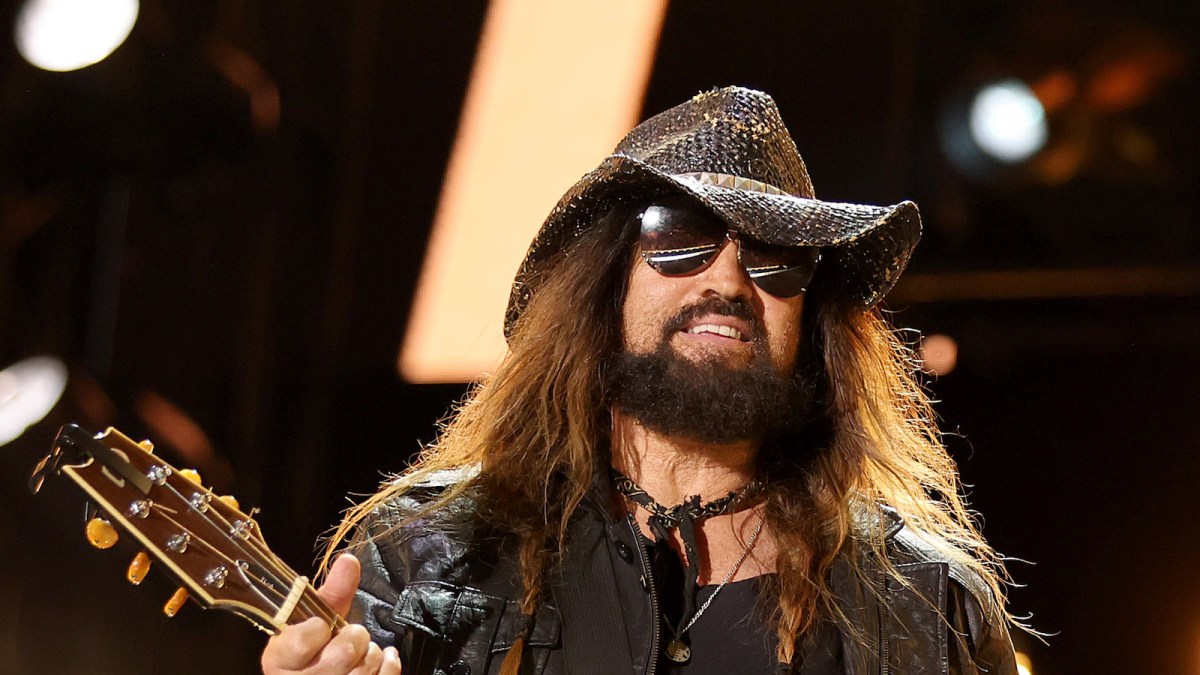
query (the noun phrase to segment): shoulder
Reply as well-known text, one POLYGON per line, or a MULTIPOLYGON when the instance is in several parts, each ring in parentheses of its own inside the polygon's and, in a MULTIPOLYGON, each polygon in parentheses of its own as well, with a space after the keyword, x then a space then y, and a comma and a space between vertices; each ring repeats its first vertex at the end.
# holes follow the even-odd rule
POLYGON ((894 562, 903 564, 909 562, 943 564, 947 567, 949 578, 963 587, 974 595, 980 597, 990 597, 991 591, 982 577, 959 560, 952 558, 930 542, 927 536, 905 524, 890 539, 889 552, 894 562))
POLYGON ((870 583, 869 579, 885 580, 884 590, 915 592, 944 611, 947 600, 969 597, 974 605, 979 607, 989 622, 1004 623, 1004 613, 995 600, 995 595, 986 580, 960 557, 949 554, 950 545, 938 545, 939 539, 922 532, 908 523, 901 512, 888 505, 873 503, 860 505, 854 512, 854 527, 861 540, 883 541, 887 556, 887 565, 882 564, 871 550, 865 546, 843 551, 835 568, 841 583, 870 583), (848 574, 856 568, 860 571, 857 575, 848 574))
POLYGON ((888 550, 889 556, 897 571, 913 584, 913 589, 929 603, 935 603, 949 629, 946 641, 954 647, 947 651, 959 665, 957 672, 1015 672, 1015 661, 1009 628, 1009 619, 990 585, 976 570, 946 554, 931 542, 929 537, 903 523, 902 517, 901 523, 890 536, 888 550))
POLYGON ((471 479, 475 472, 461 471, 442 471, 430 475, 401 489, 393 487, 393 494, 382 499, 364 515, 357 525, 350 545, 351 549, 372 548, 393 567, 413 570, 428 558, 455 559, 465 554, 475 529, 472 525, 476 504, 468 490, 446 501, 447 492, 471 479))
MULTIPOLYGON (((451 661, 468 664, 472 672, 486 672, 494 654, 506 652, 521 632, 520 590, 517 559, 508 540, 480 530, 473 517, 477 505, 471 489, 446 492, 462 484, 462 476, 442 475, 420 483, 406 485, 403 491, 380 501, 358 522, 351 548, 362 564, 362 574, 349 619, 365 626, 378 644, 398 646, 407 672, 443 672, 451 661)), ((539 609, 526 647, 545 650, 559 643, 558 611, 547 604, 539 609)))
POLYGON ((901 567, 914 564, 932 564, 945 568, 948 584, 961 597, 968 598, 977 606, 990 623, 1004 623, 1003 612, 996 600, 992 588, 978 572, 950 555, 933 543, 933 538, 908 525, 900 513, 888 506, 882 506, 883 518, 891 523, 887 536, 889 556, 893 564, 901 567))

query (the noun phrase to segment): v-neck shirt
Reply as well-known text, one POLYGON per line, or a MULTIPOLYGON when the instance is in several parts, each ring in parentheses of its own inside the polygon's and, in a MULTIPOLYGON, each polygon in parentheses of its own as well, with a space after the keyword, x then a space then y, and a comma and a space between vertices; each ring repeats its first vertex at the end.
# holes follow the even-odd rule
MULTIPOLYGON (((673 675, 776 675, 780 672, 775 657, 777 639, 773 626, 767 621, 771 606, 760 596, 765 575, 724 584, 714 583, 697 588, 695 603, 697 611, 708 601, 713 600, 682 637, 690 650, 690 657, 685 663, 678 663, 665 656, 665 646, 672 639, 683 609, 684 569, 677 555, 669 549, 651 544, 648 549, 659 597, 658 602, 663 618, 662 639, 656 672, 673 675)), ((805 675, 835 675, 843 672, 839 632, 826 620, 814 627, 814 633, 804 640, 793 672, 805 675)))

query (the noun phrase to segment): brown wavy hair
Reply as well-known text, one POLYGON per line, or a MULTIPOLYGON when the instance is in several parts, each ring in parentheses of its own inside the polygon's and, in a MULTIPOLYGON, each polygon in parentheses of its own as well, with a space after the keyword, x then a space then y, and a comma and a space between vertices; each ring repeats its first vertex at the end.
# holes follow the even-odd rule
MULTIPOLYGON (((881 560, 885 574, 909 585, 888 561, 882 527, 865 525, 862 513, 880 503, 895 507, 930 546, 980 578, 992 597, 979 599, 1005 619, 1003 561, 985 542, 963 501, 956 466, 942 445, 928 397, 915 378, 915 357, 876 310, 865 312, 835 298, 821 298, 819 281, 805 304, 806 337, 799 362, 818 377, 818 415, 802 438, 771 439, 760 453, 760 468, 766 479, 764 518, 777 544, 776 576, 768 576, 766 598, 778 598, 769 613, 778 637, 777 661, 791 664, 798 640, 822 617, 854 630, 838 607, 828 581, 834 561, 843 555, 867 589, 879 584, 867 568, 867 559, 881 560), (794 441, 812 444, 811 452, 786 451, 794 441)), ((595 472, 608 463, 611 423, 605 373, 607 358, 621 348, 621 311, 633 253, 628 208, 611 210, 549 261, 533 282, 537 289, 509 337, 509 352, 497 371, 469 392, 441 428, 438 437, 407 470, 383 483, 380 491, 350 509, 325 546, 322 569, 365 518, 383 504, 417 490, 438 472, 457 471, 466 474, 398 527, 444 509, 465 496, 475 501, 474 518, 519 541, 523 613, 532 616, 543 596, 543 580, 560 558, 569 520, 591 488, 595 472)), ((504 660, 502 673, 516 675, 524 642, 519 637, 504 660)))

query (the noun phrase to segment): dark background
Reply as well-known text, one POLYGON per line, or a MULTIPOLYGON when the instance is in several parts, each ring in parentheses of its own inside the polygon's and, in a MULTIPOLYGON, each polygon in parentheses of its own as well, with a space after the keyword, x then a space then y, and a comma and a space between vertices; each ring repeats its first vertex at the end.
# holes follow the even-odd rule
MULTIPOLYGON (((72 386, 58 411, 0 452, 0 672, 252 672, 264 638, 232 616, 186 608, 170 622, 157 613, 172 587, 161 575, 134 589, 121 579, 133 546, 100 552, 83 542, 82 499, 66 481, 53 481, 35 498, 24 487, 28 474, 66 417, 147 436, 146 402, 166 400, 204 429, 216 453, 200 467, 208 483, 262 509, 259 521, 277 553, 303 571, 311 570, 314 540, 336 521, 349 493, 371 493, 384 471, 398 471, 465 387, 407 385, 393 367, 486 9, 485 3, 148 1, 129 40, 107 60, 74 73, 42 73, 24 62, 6 38, 0 51, 0 364, 41 353, 60 357, 72 367, 72 386), (251 96, 227 75, 231 52, 258 64, 259 85, 278 89, 281 112, 274 123, 252 116, 251 96)), ((824 199, 884 204, 910 198, 921 204, 927 230, 905 283, 889 299, 896 325, 953 336, 959 347, 958 369, 930 382, 955 457, 992 545, 1031 564, 1013 561, 1012 609, 1050 636, 1045 645, 1025 639, 1037 673, 1200 673, 1200 502, 1194 492, 1200 473, 1200 251, 1196 66, 1200 5, 1188 2, 942 2, 736 3, 690 0, 668 10, 643 110, 650 115, 715 85, 743 84, 774 94, 824 199), (1057 72, 1072 79, 1076 93, 1051 116, 1051 143, 1038 166, 965 175, 946 160, 937 139, 951 102, 990 77, 1011 76, 1037 81, 1057 72), (992 271, 1027 273, 996 281, 992 271)), ((11 26, 18 4, 7 1, 0 26, 11 26)), ((167 442, 158 452, 175 463, 186 459, 167 442)))

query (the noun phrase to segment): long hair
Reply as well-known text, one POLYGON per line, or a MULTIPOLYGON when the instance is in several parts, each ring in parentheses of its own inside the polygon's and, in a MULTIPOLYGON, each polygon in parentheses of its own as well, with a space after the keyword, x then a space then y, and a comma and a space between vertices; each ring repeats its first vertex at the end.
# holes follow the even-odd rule
POLYGON ((986 543, 963 499, 956 465, 942 443, 928 394, 915 377, 919 360, 876 308, 866 312, 845 301, 818 298, 804 313, 813 328, 801 348, 800 368, 807 364, 818 376, 817 417, 803 437, 814 446, 795 460, 795 448, 769 443, 760 454, 761 469, 768 475, 765 520, 777 542, 776 575, 766 577, 766 597, 777 597, 772 616, 778 639, 777 657, 781 663, 791 663, 797 641, 822 617, 835 621, 858 641, 871 641, 843 613, 829 583, 835 560, 844 559, 861 586, 879 595, 879 570, 902 586, 912 586, 893 565, 887 551, 880 505, 892 507, 903 515, 905 525, 927 545, 980 580, 988 596, 978 600, 1003 622, 1017 624, 1005 607, 1006 572, 1002 557, 986 543))
MULTIPOLYGON (((590 489, 599 463, 607 461, 612 423, 605 375, 606 359, 621 348, 621 314, 632 257, 631 208, 618 208, 601 217, 544 265, 534 293, 509 338, 509 353, 495 373, 470 392, 410 468, 384 483, 380 491, 349 510, 325 547, 322 569, 364 519, 381 506, 416 489, 435 474, 454 470, 470 477, 453 484, 399 526, 440 511, 465 496, 474 501, 473 517, 518 542, 522 587, 521 612, 531 617, 543 597, 543 580, 560 558, 569 520, 590 489)), ((819 410, 809 442, 823 446, 809 450, 806 461, 795 461, 775 443, 759 457, 766 480, 765 521, 777 544, 776 575, 768 581, 779 662, 791 663, 797 642, 822 617, 845 623, 827 579, 835 560, 844 555, 856 574, 868 582, 867 555, 880 560, 886 573, 905 583, 888 561, 882 533, 862 526, 863 506, 881 503, 897 508, 930 545, 982 578, 994 597, 980 599, 1003 612, 1003 568, 997 555, 983 540, 961 498, 956 467, 939 440, 927 395, 914 379, 912 354, 878 315, 831 301, 812 303, 805 311, 807 334, 800 360, 819 377, 819 410)), ((525 640, 518 638, 504 660, 502 673, 516 675, 525 640)))

